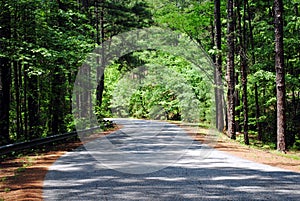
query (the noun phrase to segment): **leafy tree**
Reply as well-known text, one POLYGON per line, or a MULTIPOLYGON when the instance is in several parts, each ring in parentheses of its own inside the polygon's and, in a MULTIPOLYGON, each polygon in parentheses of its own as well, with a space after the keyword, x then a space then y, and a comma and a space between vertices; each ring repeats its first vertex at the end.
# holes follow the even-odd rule
POLYGON ((106 97, 110 97, 111 100, 105 101, 107 105, 102 106, 102 111, 112 110, 112 115, 116 115, 120 117, 127 117, 132 116, 137 118, 186 120, 190 121, 189 117, 194 116, 200 117, 201 120, 209 123, 211 120, 211 105, 212 107, 210 92, 211 87, 207 82, 204 75, 199 74, 197 67, 193 66, 184 59, 159 51, 150 50, 148 51, 136 52, 130 55, 120 58, 119 62, 109 67, 106 74, 107 78, 106 82, 109 89, 105 90, 106 97), (197 106, 193 105, 189 100, 194 100, 197 106))
POLYGON ((12 18, 5 18, 8 24, 7 31, 1 33, 10 33, 11 38, 4 40, 6 49, 1 56, 1 58, 7 58, 8 64, 13 69, 7 68, 8 72, 7 77, 14 77, 8 80, 8 85, 12 86, 9 96, 11 100, 0 105, 6 107, 12 106, 9 111, 10 116, 9 123, 5 122, 5 127, 1 125, 1 129, 10 126, 8 138, 17 141, 21 141, 66 131, 72 129, 71 108, 71 97, 72 87, 78 67, 80 66, 85 54, 92 50, 93 46, 93 42, 86 33, 91 32, 89 26, 85 26, 88 21, 85 14, 76 11, 78 7, 76 1, 64 1, 46 2, 38 0, 30 1, 12 1, 5 3, 6 11, 6 15, 10 15, 12 18))
MULTIPOLYGON (((299 0, 275 0, 275 5, 279 2, 285 10, 284 15, 275 15, 279 10, 269 1, 240 0, 236 1, 156 0, 143 1, 87 0, 59 0, 55 1, 27 0, 1 1, 0 20, 0 122, 1 144, 35 138, 72 130, 74 126, 72 114, 72 95, 73 85, 78 69, 86 58, 87 53, 91 52, 96 46, 118 34, 134 29, 148 27, 152 25, 169 28, 187 36, 208 52, 215 64, 215 94, 218 104, 216 110, 219 115, 215 120, 220 132, 223 128, 222 110, 225 106, 230 112, 226 119, 230 136, 234 138, 234 128, 243 128, 245 143, 248 132, 250 144, 253 140, 252 136, 256 135, 259 142, 275 148, 277 144, 277 134, 281 133, 279 149, 299 148, 300 134, 299 119, 300 115, 299 76, 300 69, 299 36, 299 0), (227 84, 229 92, 227 100, 223 103, 224 92, 220 86, 227 84), (275 17, 276 30, 283 32, 275 41, 274 22, 275 17), (283 83, 276 84, 276 75, 278 81, 285 81, 285 92, 280 90, 283 83), (283 43, 286 51, 274 51, 274 47, 280 47, 283 43), (277 102, 285 104, 284 110, 277 109, 277 102), (282 120, 283 124, 277 122, 277 116, 286 115, 282 120), (277 133, 277 126, 281 126, 285 130, 277 133), (233 93, 235 101, 231 100, 233 93), (226 71, 222 66, 228 67, 226 71), (235 113, 236 119, 231 115, 235 113), (274 69, 276 55, 276 67, 274 69), (236 121, 234 126, 232 120, 236 121)), ((126 113, 137 117, 154 118, 153 114, 164 114, 157 118, 183 119, 186 114, 180 96, 170 89, 170 84, 159 82, 154 87, 150 80, 156 75, 176 87, 185 87, 190 89, 184 96, 194 95, 199 107, 197 112, 203 121, 210 121, 212 116, 210 91, 211 87, 202 75, 193 67, 198 63, 192 64, 181 57, 154 50, 148 50, 125 55, 106 69, 102 85, 98 85, 98 93, 103 90, 100 116, 112 116, 113 100, 119 80, 140 65, 151 69, 152 74, 145 75, 143 85, 136 87, 131 96, 122 100, 127 107, 126 113), (182 78, 182 86, 165 77, 168 70, 182 78), (167 70, 159 73, 154 66, 164 65, 167 70)), ((75 98, 79 104, 91 100, 94 95, 87 91, 84 96, 75 98)), ((92 69, 87 68, 85 73, 89 76, 92 69)))
MULTIPOLYGON (((99 45, 108 39, 123 32, 129 31, 130 29, 148 27, 152 22, 151 18, 151 14, 148 9, 148 5, 142 1, 133 1, 129 0, 123 1, 112 1, 107 0, 99 2, 97 0, 95 6, 96 8, 96 17, 97 37, 96 41, 98 45, 99 45), (100 18, 100 21, 97 19, 100 18)), ((100 108, 103 100, 105 74, 104 71, 99 68, 98 75, 99 79, 99 83, 97 87, 97 103, 100 108)), ((101 66, 103 66, 105 58, 102 56, 101 66)))

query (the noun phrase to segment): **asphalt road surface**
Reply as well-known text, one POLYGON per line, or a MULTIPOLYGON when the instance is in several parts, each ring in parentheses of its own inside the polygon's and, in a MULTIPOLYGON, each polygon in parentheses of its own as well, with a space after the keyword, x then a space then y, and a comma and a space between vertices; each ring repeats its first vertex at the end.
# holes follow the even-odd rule
POLYGON ((141 120, 115 119, 119 125, 123 125, 122 129, 101 139, 95 140, 79 148, 60 157, 50 168, 45 178, 43 193, 44 200, 68 200, 72 201, 83 200, 109 200, 113 201, 124 200, 152 201, 199 200, 278 200, 283 201, 300 200, 300 174, 273 167, 252 162, 210 148, 195 141, 180 128, 172 124, 141 120))

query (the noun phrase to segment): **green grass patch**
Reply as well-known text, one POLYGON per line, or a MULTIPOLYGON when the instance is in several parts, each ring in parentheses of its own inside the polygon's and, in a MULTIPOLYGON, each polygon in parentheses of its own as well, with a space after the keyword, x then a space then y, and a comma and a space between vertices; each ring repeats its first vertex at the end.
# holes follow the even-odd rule
POLYGON ((11 191, 11 189, 9 188, 4 188, 4 192, 7 193, 11 191))
POLYGON ((16 169, 15 172, 16 173, 20 173, 25 171, 26 169, 26 167, 20 167, 16 169))
POLYGON ((298 152, 292 153, 284 154, 280 152, 276 151, 272 151, 278 155, 288 158, 290 158, 296 160, 300 160, 300 152, 296 153, 298 152))
POLYGON ((1 177, 0 180, 0 182, 5 182, 7 179, 7 177, 1 177))

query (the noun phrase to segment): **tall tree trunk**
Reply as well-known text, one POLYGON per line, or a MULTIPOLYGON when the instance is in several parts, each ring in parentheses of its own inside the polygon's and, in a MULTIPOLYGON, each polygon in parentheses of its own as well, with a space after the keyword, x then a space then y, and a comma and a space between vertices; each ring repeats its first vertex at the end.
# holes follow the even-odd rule
MULTIPOLYGON (((99 61, 100 67, 97 68, 97 72, 98 82, 96 96, 97 102, 97 106, 101 107, 102 103, 104 88, 104 75, 105 55, 104 48, 103 44, 105 39, 104 24, 104 5, 105 1, 103 0, 101 0, 101 9, 98 4, 99 3, 98 0, 96 2, 97 8, 96 6, 97 11, 96 15, 100 20, 97 19, 97 43, 99 46, 101 43, 101 53, 100 51, 101 57, 101 61, 98 60, 98 57, 97 60, 98 63, 99 61), (100 25, 100 29, 99 31, 99 27, 100 25)), ((101 118, 101 116, 98 116, 98 118, 101 118)))
POLYGON ((232 0, 228 0, 227 3, 227 17, 228 21, 227 26, 227 45, 228 49, 227 60, 227 70, 226 77, 228 90, 227 93, 227 100, 228 104, 227 108, 228 124, 228 129, 227 133, 231 139, 236 139, 235 126, 235 111, 234 98, 235 84, 234 63, 234 9, 233 11, 234 5, 234 1, 232 0))
MULTIPOLYGON (((241 30, 239 29, 238 24, 237 22, 236 24, 236 20, 239 16, 239 8, 240 10, 239 0, 233 0, 233 6, 236 7, 236 12, 234 8, 234 13, 233 11, 234 24, 234 34, 235 32, 234 40, 236 40, 237 42, 234 46, 235 47, 234 52, 237 56, 239 54, 240 48, 238 42, 238 38, 239 35, 241 30)), ((234 97, 235 115, 235 132, 239 132, 241 131, 240 124, 241 116, 240 118, 241 113, 240 106, 241 102, 240 101, 240 92, 239 88, 235 88, 234 93, 234 97)), ((235 71, 235 79, 234 86, 239 85, 239 75, 238 71, 235 71)))
POLYGON ((28 64, 25 64, 22 70, 23 70, 23 77, 24 82, 23 86, 24 92, 24 104, 22 110, 23 108, 24 118, 24 139, 22 140, 26 140, 29 139, 28 130, 28 86, 27 88, 28 84, 27 85, 28 81, 28 64))
MULTIPOLYGON (((15 130, 16 134, 16 141, 19 141, 23 135, 22 116, 22 112, 21 114, 22 109, 21 98, 22 81, 21 68, 20 61, 19 61, 15 59, 11 62, 13 62, 13 78, 14 94, 10 95, 15 98, 15 102, 16 126, 15 124, 16 128, 15 130)), ((17 24, 20 20, 18 14, 18 6, 14 5, 15 7, 14 11, 11 15, 11 28, 12 36, 16 41, 18 38, 18 28, 17 24)), ((13 47, 13 52, 17 52, 18 47, 14 46, 13 47)))
MULTIPOLYGON (((217 74, 216 57, 216 53, 212 55, 212 60, 215 66, 214 67, 214 82, 215 86, 214 90, 215 98, 215 112, 216 110, 215 117, 215 125, 218 130, 218 110, 219 112, 218 105, 218 95, 217 78, 217 74)), ((214 49, 215 44, 215 26, 214 24, 215 18, 214 21, 210 20, 211 26, 211 49, 214 49)))
POLYGON ((283 0, 274 0, 274 14, 275 48, 275 59, 276 81, 276 85, 277 107, 277 151, 285 151, 286 149, 285 134, 286 136, 286 116, 285 111, 286 107, 285 98, 285 77, 284 58, 283 35, 283 0))
MULTIPOLYGON (((21 102, 21 100, 26 98, 24 98, 25 94, 24 89, 23 91, 23 92, 24 93, 20 92, 20 115, 21 113, 20 122, 20 126, 21 130, 20 137, 22 138, 25 134, 25 116, 23 119, 22 114, 23 112, 25 107, 27 106, 25 105, 21 102)), ((22 66, 20 61, 18 61, 18 67, 19 65, 18 71, 19 79, 19 83, 20 89, 23 89, 25 88, 24 87, 25 85, 23 79, 24 81, 23 71, 22 66)))
MULTIPOLYGON (((60 66, 66 66, 65 62, 62 58, 58 58, 55 62, 53 69, 53 73, 51 77, 51 98, 50 96, 51 102, 50 106, 51 110, 51 130, 52 134, 55 134, 62 133, 66 132, 66 126, 64 121, 66 108, 66 98, 65 100, 66 92, 66 87, 65 85, 66 81, 65 74, 62 70, 60 66)), ((64 1, 58 0, 57 0, 57 4, 59 9, 65 12, 67 12, 68 8, 66 3, 64 1)), ((54 23, 56 23, 58 27, 63 27, 65 22, 64 23, 64 18, 60 16, 59 16, 54 20, 58 21, 54 23)))
MULTIPOLYGON (((53 71, 57 73, 52 74, 52 81, 51 100, 51 112, 52 116, 51 121, 51 130, 52 134, 65 133, 64 118, 65 112, 64 114, 65 108, 65 93, 64 84, 65 80, 61 74, 60 69, 59 67, 55 67, 53 71)), ((58 66, 60 64, 59 63, 63 63, 62 61, 58 61, 58 66)))
MULTIPOLYGON (((38 126, 40 121, 39 118, 39 99, 38 80, 38 76, 33 74, 31 74, 31 75, 27 77, 28 82, 27 83, 28 90, 28 117, 29 137, 30 139, 37 138, 39 137, 39 133, 38 126)), ((36 32, 35 13, 34 15, 35 9, 36 9, 34 4, 30 5, 28 5, 26 16, 26 21, 30 22, 31 26, 27 28, 27 32, 25 38, 25 40, 29 43, 34 44, 36 41, 36 32)), ((30 65, 35 66, 37 60, 33 59, 32 59, 30 65)), ((31 55, 34 53, 30 52, 27 54, 31 55)), ((34 55, 31 57, 35 58, 34 55)))
MULTIPOLYGON (((11 75, 11 70, 10 59, 6 56, 1 56, 0 59, 0 145, 6 144, 10 142, 9 129, 9 119, 10 101, 10 97, 11 75)), ((6 39, 8 41, 10 38, 11 33, 10 28, 10 12, 6 2, 5 1, 1 1, 0 6, 1 4, 0 26, 0 38, 6 39)), ((0 47, 2 52, 4 52, 8 55, 8 42, 0 42, 0 47)))
POLYGON ((221 17, 220 4, 220 0, 214 0, 214 21, 215 37, 214 41, 218 52, 217 53, 215 59, 215 73, 216 93, 216 113, 217 111, 216 117, 217 129, 221 132, 223 131, 224 127, 224 112, 223 97, 224 91, 223 93, 222 74, 222 65, 221 44, 221 17))
MULTIPOLYGON (((258 87, 256 83, 254 84, 255 106, 256 110, 255 111, 256 123, 256 127, 258 135, 258 140, 261 141, 262 141, 262 133, 261 124, 259 120, 260 116, 260 110, 258 92, 258 87)), ((251 22, 252 16, 249 8, 249 4, 248 0, 245 0, 246 8, 249 20, 249 29, 250 35, 249 40, 250 38, 251 52, 252 64, 253 66, 256 62, 254 50, 254 42, 253 33, 252 20, 251 22)))
POLYGON ((249 145, 248 126, 248 105, 247 86, 247 73, 248 69, 247 54, 247 50, 246 31, 246 14, 247 4, 247 0, 244 0, 243 8, 243 28, 241 24, 242 24, 241 14, 239 11, 239 27, 241 31, 240 32, 240 44, 241 50, 240 48, 241 66, 241 72, 242 88, 242 92, 243 98, 242 96, 243 108, 243 117, 244 119, 243 123, 244 141, 245 145, 249 145))
POLYGON ((255 100, 256 111, 255 112, 256 121, 256 125, 258 136, 257 140, 258 139, 260 141, 262 141, 262 131, 261 124, 259 118, 260 120, 260 108, 259 103, 258 88, 257 84, 255 82, 254 86, 255 100))
POLYGON ((19 66, 17 61, 15 61, 13 62, 14 72, 14 87, 15 93, 16 109, 15 107, 16 113, 16 135, 17 141, 20 138, 21 134, 21 112, 20 95, 20 89, 19 74, 18 76, 19 70, 19 66))
MULTIPOLYGON (((234 98, 235 114, 235 132, 240 132, 240 116, 241 110, 239 109, 240 105, 240 91, 239 89, 235 89, 234 94, 234 98)), ((235 85, 239 85, 239 74, 237 71, 235 74, 235 85)))

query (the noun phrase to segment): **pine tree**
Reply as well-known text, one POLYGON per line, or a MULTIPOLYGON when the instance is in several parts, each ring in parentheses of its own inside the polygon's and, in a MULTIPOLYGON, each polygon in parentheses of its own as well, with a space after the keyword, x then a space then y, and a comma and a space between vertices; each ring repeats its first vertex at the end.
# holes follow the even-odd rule
POLYGON ((286 133, 286 116, 285 111, 286 107, 285 98, 286 94, 285 93, 285 77, 284 58, 283 35, 283 0, 274 0, 274 17, 275 39, 275 60, 276 80, 276 84, 277 106, 277 150, 281 151, 285 151, 286 149, 285 137, 286 133))
POLYGON ((214 25, 215 33, 214 31, 215 38, 214 40, 217 51, 215 62, 215 69, 216 67, 215 74, 215 81, 217 89, 216 90, 216 109, 217 113, 216 118, 217 129, 221 132, 224 128, 224 114, 223 109, 224 111, 223 100, 223 90, 222 85, 223 87, 222 80, 222 65, 221 44, 221 15, 220 4, 220 0, 215 0, 214 3, 214 25))
POLYGON ((234 61, 234 50, 235 52, 234 43, 234 26, 235 28, 234 19, 234 1, 232 0, 228 0, 227 5, 227 13, 228 11, 227 20, 228 20, 227 27, 227 46, 228 50, 227 55, 227 72, 226 74, 228 91, 227 92, 227 101, 228 103, 227 107, 228 129, 227 133, 231 139, 235 139, 236 138, 235 129, 235 106, 234 102, 235 82, 234 61))

